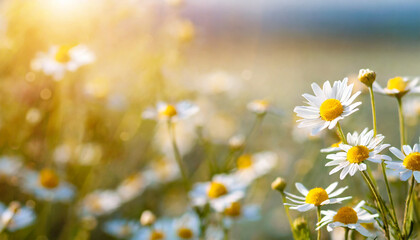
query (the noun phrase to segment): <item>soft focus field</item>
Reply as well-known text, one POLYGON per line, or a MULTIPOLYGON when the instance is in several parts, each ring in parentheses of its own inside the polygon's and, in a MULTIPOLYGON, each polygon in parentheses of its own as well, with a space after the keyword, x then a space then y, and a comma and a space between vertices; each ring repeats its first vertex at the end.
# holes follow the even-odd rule
MULTIPOLYGON (((317 137, 310 137, 308 132, 296 127, 296 116, 292 109, 303 101, 301 94, 312 91, 309 84, 348 78, 362 94, 357 100, 362 102, 360 110, 341 123, 346 131, 361 131, 372 124, 368 91, 356 78, 360 68, 369 68, 377 71, 377 82, 384 86, 389 78, 401 75, 418 76, 420 63, 420 43, 418 33, 418 4, 411 3, 396 9, 392 2, 376 11, 364 11, 364 6, 321 4, 312 10, 302 2, 277 4, 262 3, 198 3, 193 1, 77 0, 5 0, 0 2, 0 201, 7 207, 13 200, 33 211, 32 221, 20 229, 2 229, 0 239, 118 239, 105 231, 107 221, 118 219, 132 219, 140 229, 139 219, 142 211, 151 210, 160 219, 177 219, 192 207, 176 162, 166 123, 142 118, 142 113, 160 101, 174 103, 186 99, 201 108, 196 115, 175 123, 175 136, 191 183, 210 181, 212 174, 235 172, 236 164, 225 167, 230 152, 229 139, 239 134, 248 135, 258 115, 246 108, 255 99, 266 99, 280 114, 266 114, 263 121, 249 136, 244 152, 251 154, 266 151, 275 153, 276 165, 249 185, 244 202, 259 205, 258 219, 235 221, 230 231, 230 239, 292 239, 280 194, 270 188, 271 182, 279 175, 288 181, 287 191, 296 193, 293 182, 301 182, 311 187, 326 186, 340 179, 335 175, 329 176, 325 156, 319 150, 339 141, 333 131, 325 131, 317 137), (63 45, 85 45, 94 56, 94 60, 57 78, 34 66, 33 61, 53 47, 63 45), (70 192, 54 193, 55 184, 70 183, 70 192), (113 196, 103 202, 91 193, 106 191, 113 196), (52 172, 45 186, 38 172, 47 169, 52 172), (377 24, 366 25, 369 13, 377 24)), ((392 146, 399 146, 397 102, 387 96, 377 95, 378 130, 392 146)), ((340 186, 349 186, 345 196, 353 196, 352 204, 366 198, 368 191, 360 175, 340 181, 340 186)), ((390 180, 395 196, 398 215, 402 215, 407 188, 397 177, 390 180)), ((417 113, 407 119, 407 142, 411 144, 418 142, 417 113)), ((307 216, 310 229, 315 233, 316 214, 291 212, 292 217, 307 216)), ((378 177, 381 192, 385 193, 378 165, 372 165, 373 175, 378 177)), ((215 222, 208 222, 209 226, 221 227, 215 222)), ((328 239, 328 233, 324 230, 323 238, 328 239)))

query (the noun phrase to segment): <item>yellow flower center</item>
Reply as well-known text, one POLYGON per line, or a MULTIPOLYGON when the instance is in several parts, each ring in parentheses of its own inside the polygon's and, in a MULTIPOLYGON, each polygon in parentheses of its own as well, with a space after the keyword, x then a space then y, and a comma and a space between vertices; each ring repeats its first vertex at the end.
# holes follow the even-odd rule
POLYGON ((358 220, 357 212, 352 208, 350 207, 343 207, 338 210, 336 215, 333 217, 333 221, 336 222, 340 222, 344 224, 356 224, 358 220))
POLYGON ((403 162, 403 165, 408 169, 415 171, 420 171, 420 153, 418 152, 413 152, 406 156, 403 162))
POLYGON ((237 161, 237 168, 240 169, 246 169, 252 166, 253 162, 252 161, 252 156, 249 154, 244 154, 239 157, 237 161))
POLYGON ((71 45, 63 45, 59 47, 55 55, 55 60, 60 63, 66 63, 70 61, 71 59, 71 58, 69 54, 70 49, 74 47, 71 45))
POLYGON ((399 90, 397 91, 404 92, 406 89, 406 87, 408 83, 408 81, 403 81, 405 80, 401 77, 394 77, 396 78, 389 79, 387 84, 387 88, 391 90, 394 89, 399 90))
POLYGON ((313 188, 315 189, 311 189, 307 195, 306 198, 305 202, 309 204, 313 204, 316 206, 320 206, 322 202, 329 199, 327 192, 322 188, 313 188))
POLYGON ((188 228, 184 227, 182 227, 178 229, 177 232, 178 237, 182 238, 183 239, 191 239, 194 235, 192 230, 188 228))
POLYGON ((240 202, 232 202, 230 206, 225 209, 224 214, 231 217, 237 217, 241 215, 241 206, 240 202))
POLYGON ((164 233, 160 231, 155 230, 153 231, 152 231, 150 235, 149 240, 161 240, 165 238, 165 237, 164 233))
POLYGON ((53 189, 56 188, 59 184, 59 178, 58 176, 53 170, 49 169, 42 169, 39 175, 39 181, 42 186, 49 189, 53 189))
POLYGON ((177 115, 177 111, 175 107, 176 106, 170 105, 168 104, 164 109, 160 111, 160 115, 161 115, 165 117, 169 117, 169 118, 174 116, 177 115))
POLYGON ((224 195, 228 193, 227 189, 222 183, 216 182, 212 182, 208 191, 208 196, 211 198, 217 198, 224 195))
POLYGON ((255 103, 259 105, 263 108, 268 108, 269 105, 269 101, 265 100, 255 100, 255 103))
POLYGON ((344 110, 342 105, 340 101, 336 99, 327 99, 321 104, 320 109, 320 114, 322 118, 323 119, 327 121, 331 121, 338 117, 342 114, 344 110))
POLYGON ((367 147, 363 146, 355 146, 351 148, 350 148, 348 152, 347 153, 347 160, 351 163, 360 163, 367 159, 369 156, 369 150, 367 147))

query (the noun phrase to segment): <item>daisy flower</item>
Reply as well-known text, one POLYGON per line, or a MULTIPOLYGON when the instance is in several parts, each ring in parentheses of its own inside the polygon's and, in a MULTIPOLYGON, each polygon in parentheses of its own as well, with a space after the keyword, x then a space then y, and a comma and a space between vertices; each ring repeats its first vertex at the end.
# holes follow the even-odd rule
POLYGON ((24 228, 32 224, 35 220, 36 216, 32 208, 26 207, 22 207, 16 202, 11 202, 7 208, 3 203, 0 203, 0 231, 3 231, 3 229, 7 229, 9 231, 13 232, 20 229, 24 228))
POLYGON ((0 176, 3 177, 12 177, 17 175, 22 166, 22 163, 19 158, 11 156, 3 156, 1 157, 0 158, 0 176))
POLYGON ((258 115, 264 115, 267 113, 272 113, 276 115, 281 115, 282 113, 280 110, 272 106, 270 102, 268 100, 264 99, 258 99, 251 101, 247 106, 248 110, 258 115))
POLYGON ((31 68, 36 71, 43 71, 47 75, 51 76, 57 81, 62 79, 67 71, 75 72, 79 67, 91 63, 95 61, 95 55, 84 45, 62 45, 60 46, 52 46, 47 53, 38 53, 36 58, 31 62, 31 68))
POLYGON ((75 187, 71 184, 67 182, 62 180, 59 176, 53 169, 45 168, 38 172, 32 170, 26 169, 22 175, 23 179, 23 190, 28 193, 33 195, 37 198, 42 200, 49 201, 69 202, 74 198, 75 194, 75 187))
POLYGON ((131 239, 132 240, 139 240, 154 239, 158 240, 162 239, 177 239, 175 238, 171 238, 170 235, 174 233, 172 232, 173 228, 173 220, 171 219, 159 219, 153 225, 153 227, 144 227, 139 230, 131 239))
POLYGON ((262 152, 254 154, 244 154, 238 157, 236 164, 237 164, 237 169, 234 174, 237 176, 240 181, 246 184, 250 184, 254 180, 266 174, 273 169, 277 162, 277 155, 273 152, 265 151, 267 152, 262 152))
POLYGON ((342 141, 338 141, 340 142, 337 142, 331 145, 330 147, 321 149, 321 152, 324 153, 336 152, 341 150, 339 146, 341 143, 342 145, 342 141))
POLYGON ((295 107, 294 112, 303 119, 298 120, 300 128, 307 127, 312 128, 312 136, 327 128, 331 129, 334 128, 339 120, 341 120, 350 115, 358 110, 357 106, 361 105, 361 102, 352 103, 360 93, 359 91, 352 95, 353 84, 348 85, 348 79, 346 78, 341 81, 335 81, 332 88, 329 81, 325 82, 322 89, 315 82, 311 86, 316 96, 304 93, 302 96, 308 101, 309 106, 301 106, 295 107))
POLYGON ((103 230, 108 234, 116 238, 121 239, 126 239, 132 237, 140 228, 138 221, 121 219, 115 219, 106 222, 103 227, 103 230))
POLYGON ((319 187, 309 190, 300 183, 296 183, 295 185, 297 189, 303 196, 299 196, 286 192, 284 193, 287 195, 287 199, 294 203, 286 203, 291 206, 290 209, 294 209, 300 212, 304 212, 324 205, 340 203, 345 200, 349 200, 352 196, 339 198, 334 198, 336 197, 344 192, 348 187, 340 188, 334 191, 338 184, 338 182, 334 182, 325 189, 319 187))
POLYGON ((331 175, 341 170, 340 177, 341 180, 345 178, 348 173, 352 176, 358 171, 365 171, 367 167, 364 161, 369 161, 381 164, 382 160, 393 160, 388 156, 379 153, 389 146, 389 144, 382 144, 383 140, 385 137, 379 133, 375 138, 373 130, 368 131, 367 127, 359 134, 356 132, 347 134, 347 144, 339 144, 340 152, 334 154, 330 154, 325 158, 333 160, 329 162, 324 166, 337 166, 331 170, 329 174, 331 175))
POLYGON ((420 183, 420 159, 419 144, 415 144, 412 149, 409 145, 403 145, 403 152, 393 146, 389 150, 398 158, 403 161, 386 161, 387 168, 391 169, 395 171, 399 172, 401 181, 406 181, 413 175, 416 181, 420 183))
POLYGON ((99 216, 107 214, 112 212, 122 205, 122 201, 120 195, 116 192, 109 190, 96 190, 85 197, 82 202, 81 207, 81 211, 82 215, 88 215, 99 216))
POLYGON ((233 202, 242 199, 245 195, 245 185, 234 175, 221 174, 213 176, 211 182, 197 183, 195 184, 189 194, 191 201, 194 206, 202 206, 208 203, 217 211, 221 212, 233 202))
POLYGON ((200 221, 196 214, 190 213, 192 212, 187 212, 179 218, 174 220, 173 226, 173 230, 172 230, 174 237, 175 235, 174 239, 194 239, 198 240, 199 239, 200 229, 200 221))
POLYGON ((137 173, 128 177, 117 187, 116 192, 120 195, 121 199, 123 202, 127 202, 135 198, 141 194, 143 193, 143 192, 149 184, 149 182, 147 178, 142 175, 142 173, 137 173))
POLYGON ((357 231, 364 236, 369 237, 373 237, 373 234, 361 225, 367 223, 375 223, 375 218, 379 216, 378 214, 371 214, 362 208, 366 202, 362 201, 354 208, 350 207, 344 207, 340 208, 337 212, 332 210, 325 211, 321 211, 321 214, 324 216, 317 225, 316 231, 317 230, 327 225, 327 229, 330 233, 335 227, 343 227, 356 230, 357 231))
POLYGON ((388 80, 387 87, 383 88, 376 82, 373 83, 373 90, 376 92, 392 96, 401 97, 408 93, 419 93, 420 91, 420 87, 416 86, 418 82, 418 78, 415 78, 411 80, 409 78, 405 77, 396 77, 388 80))
POLYGON ((163 157, 164 158, 159 158, 152 161, 148 164, 143 172, 144 176, 147 180, 152 185, 165 183, 173 181, 177 179, 181 176, 180 171, 176 162, 176 161, 171 158, 167 158, 163 157))
POLYGON ((155 108, 148 108, 143 112, 142 117, 146 119, 163 120, 180 120, 188 118, 195 114, 199 111, 199 107, 196 105, 188 101, 182 101, 175 104, 171 104, 163 102, 158 102, 155 108))
POLYGON ((239 201, 234 201, 222 212, 225 217, 224 218, 224 224, 227 228, 232 226, 234 221, 237 222, 253 221, 257 221, 261 218, 260 211, 260 206, 256 204, 248 204, 244 205, 239 201))

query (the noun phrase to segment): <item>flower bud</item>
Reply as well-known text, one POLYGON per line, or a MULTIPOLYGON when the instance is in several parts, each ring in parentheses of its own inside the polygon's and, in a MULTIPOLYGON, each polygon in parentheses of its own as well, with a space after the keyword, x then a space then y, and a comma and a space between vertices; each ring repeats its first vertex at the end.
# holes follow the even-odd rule
POLYGON ((231 150, 236 151, 242 149, 244 147, 245 139, 244 135, 235 135, 229 139, 229 148, 230 146, 231 150))
POLYGON ((282 177, 278 177, 272 182, 271 187, 274 190, 276 190, 280 192, 283 192, 287 184, 285 180, 286 179, 280 178, 282 177))
POLYGON ((154 224, 156 220, 156 216, 150 210, 146 210, 141 214, 140 221, 141 225, 146 226, 150 226, 154 224))
POLYGON ((296 218, 293 222, 293 229, 294 229, 298 231, 305 229, 306 229, 308 225, 306 219, 303 217, 298 217, 300 218, 296 218))
POLYGON ((360 82, 364 83, 365 85, 369 87, 372 86, 372 85, 376 78, 376 73, 373 71, 369 69, 360 69, 358 78, 360 82))

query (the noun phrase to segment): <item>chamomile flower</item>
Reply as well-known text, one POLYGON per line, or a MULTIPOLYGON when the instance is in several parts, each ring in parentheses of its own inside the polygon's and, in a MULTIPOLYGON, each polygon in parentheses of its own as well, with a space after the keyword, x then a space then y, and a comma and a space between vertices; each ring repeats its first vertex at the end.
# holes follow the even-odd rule
POLYGON ((158 102, 155 108, 148 108, 143 112, 142 117, 146 119, 163 120, 180 120, 188 118, 195 114, 199 111, 199 107, 196 105, 188 101, 182 101, 175 104, 171 104, 163 102, 158 102))
POLYGON ((19 158, 10 156, 4 156, 0 157, 0 177, 12 177, 17 175, 22 166, 22 163, 19 158))
POLYGON ((106 222, 103 227, 103 230, 108 234, 116 238, 121 239, 126 239, 132 237, 140 228, 138 221, 133 220, 119 219, 115 219, 106 222))
POLYGON ((362 201, 354 208, 350 207, 342 207, 337 211, 329 210, 320 212, 324 216, 317 225, 317 230, 327 225, 327 229, 330 233, 335 227, 343 227, 356 230, 357 231, 364 236, 369 237, 373 237, 373 234, 361 225, 367 223, 375 223, 375 218, 379 216, 378 214, 371 214, 362 208, 366 202, 362 201))
POLYGON ((144 227, 139 230, 131 239, 132 240, 142 240, 151 239, 155 240, 166 239, 175 239, 170 237, 173 232, 173 220, 171 219, 159 219, 153 225, 153 227, 144 227))
POLYGON ((304 212, 324 205, 340 203, 345 200, 352 198, 348 197, 335 198, 344 192, 348 187, 343 187, 338 189, 334 191, 338 184, 338 182, 334 182, 325 189, 319 187, 309 190, 300 183, 296 183, 295 185, 297 189, 303 196, 299 196, 286 192, 284 193, 287 195, 287 199, 293 202, 286 204, 291 206, 290 209, 294 209, 300 212, 304 212))
POLYGON ((219 174, 214 176, 210 182, 196 183, 193 187, 189 194, 191 201, 194 206, 202 206, 208 203, 217 211, 221 212, 233 202, 242 199, 245 195, 245 184, 238 179, 236 175, 219 174))
POLYGON ((127 202, 137 197, 138 196, 143 193, 143 192, 149 184, 148 178, 144 177, 142 173, 137 173, 128 177, 117 187, 116 192, 120 195, 121 199, 123 202, 127 202))
POLYGON ((73 72, 77 70, 81 66, 91 63, 95 61, 95 55, 84 45, 63 45, 59 46, 52 46, 47 53, 38 53, 36 58, 31 62, 31 66, 33 70, 38 71, 43 71, 47 75, 52 76, 55 80, 59 80, 63 78, 66 72, 70 71, 73 72))
POLYGON ((375 138, 373 130, 368 131, 367 127, 359 134, 356 132, 347 134, 347 144, 339 144, 340 152, 334 154, 330 154, 325 158, 333 160, 329 162, 324 166, 337 166, 331 170, 329 174, 331 175, 341 170, 340 179, 344 179, 349 173, 352 177, 357 171, 365 171, 367 167, 364 161, 370 161, 376 163, 380 163, 384 160, 392 160, 389 156, 380 154, 383 150, 389 146, 389 144, 382 144, 383 140, 385 137, 379 133, 375 138))
POLYGON ((336 152, 341 150, 339 146, 341 143, 342 145, 342 141, 338 141, 340 142, 337 142, 331 145, 330 147, 321 149, 321 152, 325 153, 336 152))
POLYGON ((33 195, 37 198, 42 200, 49 201, 69 202, 74 198, 75 194, 75 187, 71 184, 67 182, 60 178, 56 171, 48 168, 45 168, 38 172, 32 170, 26 169, 22 175, 23 179, 23 190, 28 193, 33 195))
POLYGON ((9 231, 13 232, 20 229, 24 228, 32 224, 35 220, 36 216, 32 208, 26 207, 27 206, 21 207, 17 202, 13 202, 7 207, 2 203, 0 203, 0 231, 3 231, 3 229, 7 229, 9 231))
POLYGON ((308 102, 309 106, 301 106, 295 107, 294 112, 303 119, 298 120, 300 128, 307 127, 312 129, 312 135, 318 134, 322 130, 327 128, 331 129, 336 126, 337 122, 357 111, 361 102, 352 103, 360 93, 359 91, 352 95, 353 84, 348 85, 348 79, 346 78, 341 81, 335 81, 332 88, 329 81, 325 82, 322 89, 315 82, 311 86, 316 96, 304 93, 303 96, 308 102))
POLYGON ((420 91, 420 86, 416 86, 418 82, 419 78, 415 78, 411 80, 409 78, 405 77, 396 77, 388 80, 387 87, 383 88, 376 82, 373 83, 373 90, 376 92, 392 96, 401 97, 408 93, 419 93, 420 91))
POLYGON ((175 235, 175 239, 188 239, 192 240, 195 239, 199 240, 200 226, 200 221, 196 214, 190 213, 192 212, 187 212, 179 218, 174 220, 173 227, 173 235, 175 235))
POLYGON ((250 184, 253 180, 266 174, 273 169, 277 162, 277 155, 273 152, 266 151, 254 154, 244 154, 238 157, 236 164, 237 169, 234 174, 237 176, 240 181, 246 184, 250 184))
POLYGON ((403 152, 393 146, 389 150, 398 158, 403 161, 386 161, 387 168, 391 169, 395 171, 399 172, 401 181, 406 181, 413 175, 416 181, 420 183, 420 159, 419 144, 415 144, 412 149, 409 145, 403 145, 403 152))
POLYGON ((109 190, 96 190, 86 196, 83 200, 81 204, 81 215, 88 215, 99 216, 111 213, 119 207, 121 206, 122 202, 120 195, 117 192, 109 190))
POLYGON ((224 224, 226 227, 230 227, 233 225, 233 221, 234 222, 258 221, 261 217, 260 212, 260 206, 256 204, 245 204, 245 206, 242 202, 238 201, 234 201, 223 211, 224 219, 224 224))
POLYGON ((283 113, 278 109, 277 109, 274 107, 272 105, 269 100, 263 99, 258 99, 251 101, 247 106, 248 110, 258 115, 264 115, 267 113, 272 113, 276 115, 280 115, 283 113))

